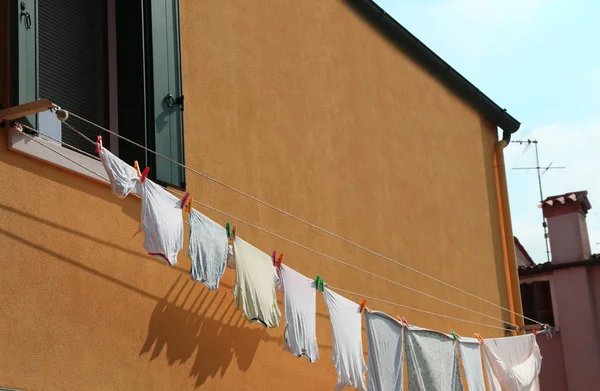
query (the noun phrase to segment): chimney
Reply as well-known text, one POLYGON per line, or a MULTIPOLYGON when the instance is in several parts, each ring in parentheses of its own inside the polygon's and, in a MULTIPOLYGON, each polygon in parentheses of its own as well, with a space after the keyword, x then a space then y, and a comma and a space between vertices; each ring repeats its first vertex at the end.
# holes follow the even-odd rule
POLYGON ((587 191, 579 191, 555 196, 547 197, 540 205, 543 210, 543 214, 548 223, 549 238, 552 257, 551 264, 558 264, 591 259, 591 250, 588 233, 586 218, 587 213, 591 206, 587 196, 587 191))

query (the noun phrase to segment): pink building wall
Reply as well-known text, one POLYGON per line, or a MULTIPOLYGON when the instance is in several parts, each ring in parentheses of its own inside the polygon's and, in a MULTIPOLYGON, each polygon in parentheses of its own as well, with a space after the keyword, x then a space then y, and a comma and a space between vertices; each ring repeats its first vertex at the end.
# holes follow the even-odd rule
POLYGON ((537 340, 542 356, 542 366, 540 376, 540 388, 544 391, 563 391, 568 390, 566 373, 564 363, 564 358, 561 338, 560 334, 555 335, 552 339, 547 339, 543 334, 538 334, 537 340))

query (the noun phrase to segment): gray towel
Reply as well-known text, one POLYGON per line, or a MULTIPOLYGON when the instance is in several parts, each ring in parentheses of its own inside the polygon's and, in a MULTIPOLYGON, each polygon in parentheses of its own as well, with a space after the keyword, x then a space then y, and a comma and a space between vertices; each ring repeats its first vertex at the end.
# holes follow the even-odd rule
POLYGON ((457 352, 453 338, 445 334, 416 327, 410 327, 405 332, 405 340, 408 374, 408 391, 460 391, 464 390, 461 378, 457 352))
POLYGON ((368 391, 403 391, 403 348, 402 333, 403 329, 402 324, 392 317, 382 312, 374 311, 365 311, 366 326, 368 342, 368 382, 368 391))
POLYGON ((191 260, 190 276, 197 282, 202 282, 211 290, 218 289, 219 281, 224 272, 227 259, 228 245, 226 232, 224 228, 194 209, 192 209, 189 218, 189 231, 190 235, 188 251, 188 255, 191 260))

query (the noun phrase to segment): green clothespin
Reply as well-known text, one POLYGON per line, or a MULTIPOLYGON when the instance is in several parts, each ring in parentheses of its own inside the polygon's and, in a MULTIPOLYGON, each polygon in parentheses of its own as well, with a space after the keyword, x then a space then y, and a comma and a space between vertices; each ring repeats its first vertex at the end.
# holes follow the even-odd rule
POLYGON ((453 340, 458 340, 459 338, 459 336, 452 330, 450 330, 450 332, 451 336, 455 339, 453 340))
POLYGON ((231 225, 229 221, 226 222, 226 226, 227 238, 230 239, 231 239, 231 225))
POLYGON ((315 287, 317 291, 323 292, 324 290, 324 280, 319 276, 317 276, 315 280, 315 287))

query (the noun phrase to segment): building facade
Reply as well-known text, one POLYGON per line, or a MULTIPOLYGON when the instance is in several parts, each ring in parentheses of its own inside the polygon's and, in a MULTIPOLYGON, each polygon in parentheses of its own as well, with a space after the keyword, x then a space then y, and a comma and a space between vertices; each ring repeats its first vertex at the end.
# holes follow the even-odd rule
MULTIPOLYGON (((0 102, 4 109, 42 98, 189 167, 426 274, 520 314, 521 306, 502 149, 520 124, 370 1, 273 1, 259 5, 243 1, 105 0, 94 2, 27 0, 2 2, 0 9, 3 27, 0 39, 0 102)), ((317 297, 317 333, 321 359, 313 364, 283 351, 283 326, 268 330, 245 320, 233 304, 234 272, 227 270, 216 292, 190 281, 186 242, 175 268, 143 252, 139 198, 118 199, 92 172, 103 173, 100 163, 74 148, 93 155, 93 147, 46 110, 19 120, 42 132, 31 139, 12 130, 8 122, 0 131, 0 246, 2 250, 0 354, 0 386, 27 389, 90 389, 322 390, 333 388, 336 378, 331 357, 331 328, 323 298, 317 297)), ((150 167, 150 179, 190 193, 196 200, 346 262, 440 298, 505 321, 520 323, 520 318, 369 253, 289 217, 72 116, 66 122, 93 140, 101 135, 105 146, 127 162, 150 167)), ((285 253, 283 262, 309 277, 321 275, 329 285, 432 312, 500 327, 502 323, 448 305, 322 257, 198 205, 199 210, 221 224, 236 222, 238 235, 264 251, 285 253)), ((370 308, 405 316, 411 324, 465 335, 502 336, 505 332, 369 301, 370 308)))
POLYGON ((591 205, 587 196, 587 190, 549 197, 542 202, 544 216, 547 220, 552 258, 550 262, 519 266, 520 284, 523 303, 524 315, 554 327, 554 333, 551 338, 541 334, 537 337, 544 363, 540 375, 540 382, 542 390, 582 390, 593 389, 600 381, 600 331, 598 327, 600 320, 600 256, 591 254, 586 218, 591 205))

